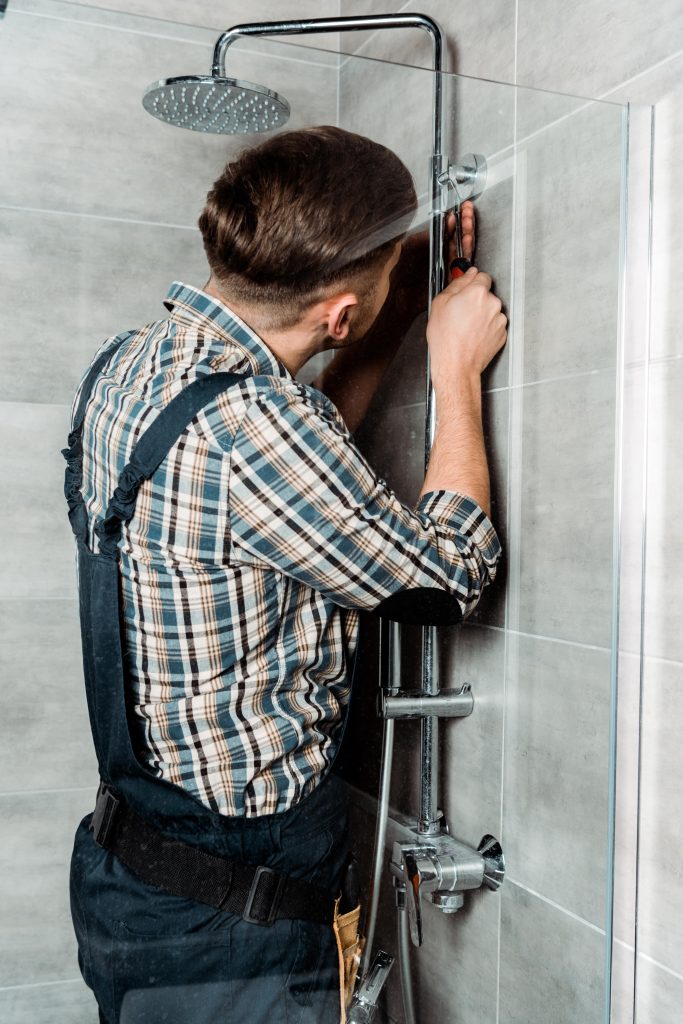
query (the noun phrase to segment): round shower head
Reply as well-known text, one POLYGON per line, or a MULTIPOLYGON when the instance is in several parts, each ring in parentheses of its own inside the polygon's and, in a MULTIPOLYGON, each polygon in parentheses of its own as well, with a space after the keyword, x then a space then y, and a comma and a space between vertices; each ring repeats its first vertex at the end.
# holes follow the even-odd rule
POLYGON ((290 107, 285 98, 262 86, 238 80, 210 75, 176 77, 158 81, 148 87, 143 97, 143 105, 147 112, 167 123, 190 130, 221 134, 264 132, 283 126, 290 117, 290 107))

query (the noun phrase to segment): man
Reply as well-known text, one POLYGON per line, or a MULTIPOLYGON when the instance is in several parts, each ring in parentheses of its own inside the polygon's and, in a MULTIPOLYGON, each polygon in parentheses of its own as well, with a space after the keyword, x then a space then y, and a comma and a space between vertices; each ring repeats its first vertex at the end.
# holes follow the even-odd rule
POLYGON ((91 366, 75 401, 66 490, 77 539, 85 676, 94 738, 102 780, 95 813, 77 831, 71 874, 72 909, 83 975, 96 994, 102 1022, 332 1022, 343 1016, 333 919, 349 846, 343 786, 330 770, 342 737, 361 609, 397 617, 457 620, 472 609, 495 572, 500 548, 489 519, 488 473, 482 437, 480 373, 504 343, 507 323, 487 275, 471 270, 434 300, 427 330, 438 415, 435 445, 416 509, 402 505, 361 456, 348 433, 359 422, 406 326, 404 303, 414 283, 414 243, 401 244, 417 203, 411 176, 393 153, 366 138, 328 127, 280 134, 230 163, 210 191, 199 223, 212 276, 203 291, 175 282, 166 299, 169 317, 107 341, 91 366), (315 353, 329 349, 340 351, 313 388, 297 382, 296 373, 315 353))

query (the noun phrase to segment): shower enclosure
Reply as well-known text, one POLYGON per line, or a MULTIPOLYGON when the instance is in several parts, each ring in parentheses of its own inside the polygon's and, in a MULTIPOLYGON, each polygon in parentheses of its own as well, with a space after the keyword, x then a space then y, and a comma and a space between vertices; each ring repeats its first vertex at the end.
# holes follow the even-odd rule
MULTIPOLYGON (((499 892, 476 890, 455 914, 422 900, 423 946, 410 952, 417 1020, 461 1024, 604 1024, 631 1021, 635 808, 621 800, 616 745, 637 744, 638 722, 628 714, 631 683, 622 670, 620 652, 634 649, 641 609, 618 603, 621 581, 640 567, 639 438, 628 414, 642 383, 634 372, 646 344, 649 111, 443 73, 439 80, 445 111, 444 153, 455 163, 467 153, 484 155, 489 173, 477 205, 477 265, 491 273, 510 316, 510 341, 484 378, 484 408, 493 487, 493 518, 506 552, 505 570, 468 624, 438 631, 434 656, 442 689, 472 686, 473 714, 440 725, 439 805, 453 837, 474 848, 486 832, 502 840, 508 875, 499 892)), ((4 102, 0 191, 4 363, 0 412, 5 433, 5 477, 15 480, 13 507, 2 510, 2 658, 18 684, 9 694, 0 781, 3 920, 0 1019, 83 1023, 94 1020, 92 998, 79 980, 66 899, 67 864, 74 825, 92 807, 96 783, 80 670, 71 541, 62 503, 59 454, 75 385, 96 347, 107 335, 166 315, 161 302, 172 279, 202 286, 207 275, 196 222, 207 187, 248 136, 239 138, 183 132, 147 117, 140 98, 151 81, 186 74, 206 75, 218 32, 57 0, 12 0, 0 28, 0 80, 4 102)), ((230 75, 266 84, 290 103, 289 127, 328 123, 361 132, 393 148, 414 173, 423 225, 429 223, 434 73, 424 68, 349 55, 331 39, 239 39, 229 50, 230 75)), ((423 317, 415 322, 356 440, 404 502, 414 503, 423 477, 427 371, 423 317)), ((404 626, 389 680, 378 622, 368 618, 343 770, 353 785, 358 852, 369 877, 382 729, 376 708, 380 680, 414 691, 422 684, 422 639, 419 629, 404 626)), ((376 945, 396 954, 394 893, 388 865, 394 842, 410 842, 420 803, 420 722, 398 721, 376 945)), ((385 996, 387 1021, 404 1021, 398 972, 394 969, 385 996)))

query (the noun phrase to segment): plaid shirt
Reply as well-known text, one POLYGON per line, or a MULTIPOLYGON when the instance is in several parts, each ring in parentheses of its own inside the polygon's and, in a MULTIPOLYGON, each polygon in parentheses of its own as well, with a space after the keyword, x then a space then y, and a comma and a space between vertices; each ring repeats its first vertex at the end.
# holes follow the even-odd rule
POLYGON ((455 493, 429 492, 413 510, 400 503, 357 450, 336 408, 321 392, 294 379, 253 331, 228 308, 197 289, 174 282, 165 302, 172 315, 130 333, 96 384, 87 407, 83 434, 85 499, 91 534, 139 437, 168 402, 193 379, 221 370, 247 375, 198 414, 151 479, 142 486, 133 518, 124 529, 120 560, 127 670, 138 755, 153 773, 187 789, 210 808, 227 815, 254 816, 287 810, 316 785, 334 758, 350 690, 349 667, 356 645, 359 609, 372 609, 389 596, 416 587, 437 587, 456 595, 464 614, 476 606, 482 587, 493 577, 501 549, 491 524, 473 500, 455 493))

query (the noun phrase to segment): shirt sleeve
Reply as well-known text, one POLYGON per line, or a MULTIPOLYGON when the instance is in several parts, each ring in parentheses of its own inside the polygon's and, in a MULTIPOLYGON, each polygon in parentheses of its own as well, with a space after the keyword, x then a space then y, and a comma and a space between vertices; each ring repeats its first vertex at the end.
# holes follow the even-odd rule
POLYGON ((360 454, 334 405, 315 389, 296 384, 283 391, 273 391, 251 402, 236 434, 231 454, 230 499, 231 561, 275 569, 320 592, 342 607, 373 610, 415 591, 454 597, 461 618, 474 609, 486 584, 493 580, 501 551, 494 528, 480 507, 471 498, 454 492, 436 491, 424 495, 414 510, 401 503, 360 454))

